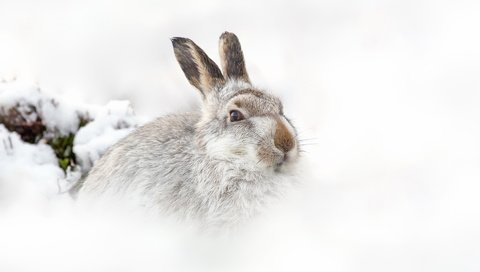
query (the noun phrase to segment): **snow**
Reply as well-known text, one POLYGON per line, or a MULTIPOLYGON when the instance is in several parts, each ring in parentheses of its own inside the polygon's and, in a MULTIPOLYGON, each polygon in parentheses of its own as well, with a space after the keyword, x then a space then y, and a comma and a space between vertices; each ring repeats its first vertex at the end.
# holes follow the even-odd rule
MULTIPOLYGON (((22 183, 36 181, 34 186, 48 193, 46 195, 50 197, 61 192, 76 182, 91 169, 94 162, 112 145, 124 137, 142 122, 136 116, 128 101, 111 101, 104 106, 82 104, 74 105, 63 100, 58 101, 45 94, 37 87, 21 81, 0 82, 0 110, 7 112, 12 108, 18 109, 26 121, 36 121, 38 116, 46 127, 46 132, 43 139, 36 145, 26 143, 21 140, 18 134, 9 132, 2 124, 0 129, 3 145, 1 165, 3 169, 0 180, 9 183, 21 184, 22 190, 32 186, 22 183), (64 136, 71 133, 75 134, 73 149, 76 155, 78 166, 68 171, 65 175, 58 165, 58 161, 51 147, 45 143, 48 139, 58 136, 64 136), (80 119, 89 120, 85 126, 80 127, 80 119)), ((14 184, 4 185, 9 188, 14 184)))
POLYGON ((35 145, 23 142, 17 134, 10 132, 0 123, 0 202, 3 210, 7 206, 23 201, 30 201, 39 197, 54 197, 58 192, 58 181, 64 177, 63 171, 57 165, 57 159, 53 151, 48 145, 41 143, 35 145))
POLYGON ((76 135, 73 149, 82 168, 87 172, 93 165, 93 163, 101 157, 109 147, 130 133, 140 122, 136 117, 130 104, 128 101, 112 101, 103 107, 92 109, 89 111, 94 120, 80 129, 76 135))
POLYGON ((65 178, 48 146, 26 144, 0 125, 0 271, 202 271, 480 271, 480 197, 480 107, 480 37, 478 33, 480 1, 308 1, 244 1, 233 4, 226 1, 115 1, 76 1, 71 3, 6 0, 0 6, 0 78, 7 82, 0 84, 0 105, 12 105, 20 100, 25 104, 43 101, 40 113, 48 117, 50 130, 65 134, 75 129, 76 115, 88 112, 94 120, 77 133, 75 149, 85 170, 110 145, 146 120, 169 113, 198 108, 198 93, 189 86, 174 58, 169 38, 175 36, 191 37, 218 63, 217 38, 225 30, 235 32, 241 40, 251 80, 282 98, 286 113, 296 125, 305 143, 303 183, 233 241, 202 243, 202 239, 158 222, 146 222, 135 217, 117 218, 109 214, 94 215, 78 211, 66 194, 57 195, 57 181, 65 178), (55 98, 61 108, 52 107, 50 98, 55 98))
POLYGON ((44 120, 48 131, 58 133, 61 135, 67 135, 74 132, 78 129, 79 121, 78 113, 70 107, 69 103, 59 103, 53 99, 42 94, 40 88, 33 85, 32 84, 28 85, 24 82, 13 80, 14 81, 4 82, 0 84, 0 108, 8 109, 20 105, 16 108, 21 110, 26 119, 32 121, 36 119, 38 114, 41 119, 44 120), (35 106, 37 114, 28 114, 29 110, 29 105, 35 106))

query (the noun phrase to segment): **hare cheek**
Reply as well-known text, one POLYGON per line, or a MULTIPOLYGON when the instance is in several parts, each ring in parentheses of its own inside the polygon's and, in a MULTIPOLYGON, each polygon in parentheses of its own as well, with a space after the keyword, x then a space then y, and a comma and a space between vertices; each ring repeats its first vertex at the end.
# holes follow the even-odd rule
POLYGON ((244 148, 240 147, 232 147, 234 148, 230 148, 230 152, 234 155, 239 156, 243 156, 247 155, 247 151, 244 148))
POLYGON ((214 141, 208 141, 206 145, 206 149, 207 153, 213 157, 217 157, 224 158, 229 157, 229 154, 231 154, 231 150, 234 145, 234 141, 235 140, 230 137, 224 137, 214 141))
POLYGON ((209 141, 206 146, 207 153, 214 157, 220 158, 243 157, 248 157, 251 152, 244 144, 239 144, 239 141, 230 136, 220 138, 215 141, 209 141))

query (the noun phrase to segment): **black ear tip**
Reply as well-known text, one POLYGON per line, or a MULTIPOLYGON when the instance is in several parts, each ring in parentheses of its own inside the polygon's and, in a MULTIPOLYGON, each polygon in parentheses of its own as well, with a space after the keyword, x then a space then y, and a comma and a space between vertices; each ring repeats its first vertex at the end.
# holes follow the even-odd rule
POLYGON ((190 39, 181 37, 173 37, 170 39, 174 47, 178 45, 182 45, 186 43, 190 42, 190 39))
POLYGON ((227 39, 231 38, 239 40, 238 39, 237 37, 234 33, 226 31, 221 34, 220 39, 227 39))

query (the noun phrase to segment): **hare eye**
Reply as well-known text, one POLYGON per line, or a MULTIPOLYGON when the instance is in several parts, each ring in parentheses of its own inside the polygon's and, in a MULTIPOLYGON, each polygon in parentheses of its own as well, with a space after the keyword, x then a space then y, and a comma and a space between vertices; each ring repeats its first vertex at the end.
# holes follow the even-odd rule
POLYGON ((236 110, 232 110, 231 112, 230 110, 230 121, 233 122, 240 121, 244 119, 244 117, 242 113, 240 111, 236 110))

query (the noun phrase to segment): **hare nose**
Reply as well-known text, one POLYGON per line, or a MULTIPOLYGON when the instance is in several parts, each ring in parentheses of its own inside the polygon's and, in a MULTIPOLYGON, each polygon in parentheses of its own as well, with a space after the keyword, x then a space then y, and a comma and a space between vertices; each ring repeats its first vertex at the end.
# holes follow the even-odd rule
POLYGON ((293 149, 294 145, 294 139, 292 135, 288 129, 281 120, 277 120, 276 128, 274 138, 274 143, 277 148, 285 153, 286 153, 293 149))

